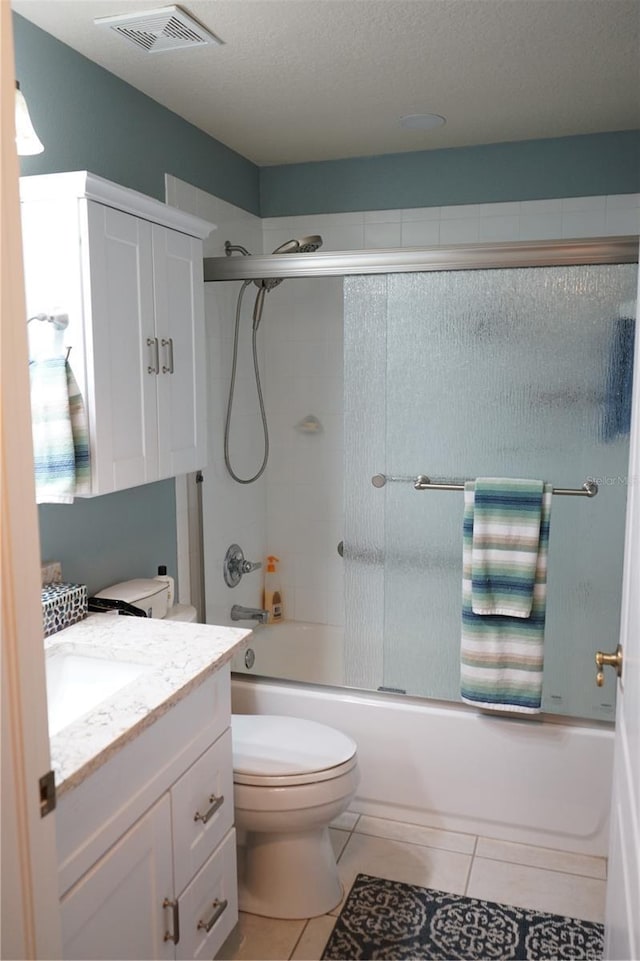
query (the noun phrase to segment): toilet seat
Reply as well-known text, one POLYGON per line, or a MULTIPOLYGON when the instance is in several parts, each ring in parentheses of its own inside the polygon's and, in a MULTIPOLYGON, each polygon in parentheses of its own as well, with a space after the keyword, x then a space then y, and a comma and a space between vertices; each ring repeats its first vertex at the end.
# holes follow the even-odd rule
POLYGON ((337 779, 350 771, 356 766, 357 760, 355 754, 350 760, 341 765, 318 772, 311 772, 299 775, 274 775, 270 776, 243 774, 234 771, 234 784, 261 787, 274 787, 299 786, 337 779))
POLYGON ((348 736, 328 726, 304 719, 271 715, 232 715, 232 730, 234 782, 238 784, 269 787, 278 787, 310 784, 341 777, 353 769, 357 763, 355 742, 348 736))

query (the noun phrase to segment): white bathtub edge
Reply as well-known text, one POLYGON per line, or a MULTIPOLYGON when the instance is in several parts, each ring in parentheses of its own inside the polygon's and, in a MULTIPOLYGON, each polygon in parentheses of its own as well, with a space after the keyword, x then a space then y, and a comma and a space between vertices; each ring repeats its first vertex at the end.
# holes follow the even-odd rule
POLYGON ((276 713, 310 718, 343 730, 357 741, 362 784, 351 808, 356 812, 438 828, 596 856, 606 856, 614 737, 611 725, 555 719, 550 723, 481 715, 465 707, 354 691, 314 687, 235 676, 233 682, 233 710, 239 713, 276 713))

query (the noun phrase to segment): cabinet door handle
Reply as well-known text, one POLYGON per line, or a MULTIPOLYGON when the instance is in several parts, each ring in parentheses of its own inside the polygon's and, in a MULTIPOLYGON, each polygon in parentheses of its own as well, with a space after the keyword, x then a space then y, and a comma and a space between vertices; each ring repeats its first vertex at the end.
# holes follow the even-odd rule
POLYGON ((173 342, 173 338, 167 338, 169 339, 162 338, 161 343, 162 347, 167 348, 168 362, 168 366, 164 365, 161 372, 173 374, 174 372, 174 361, 173 342))
POLYGON ((174 944, 178 945, 180 938, 179 913, 179 905, 178 900, 172 900, 165 898, 161 906, 165 909, 169 907, 172 909, 173 921, 173 933, 166 931, 163 938, 164 942, 171 940, 174 944))
POLYGON ((147 337, 146 342, 147 346, 151 349, 150 352, 151 362, 147 369, 149 374, 159 374, 159 352, 158 339, 147 337))
POLYGON ((228 906, 228 900, 219 900, 217 899, 211 903, 214 910, 214 912, 208 921, 200 920, 197 925, 197 930, 203 930, 208 934, 216 922, 228 906))
POLYGON ((201 814, 197 811, 194 816, 194 821, 202 821, 203 825, 207 823, 213 815, 224 802, 224 795, 217 797, 213 794, 208 799, 211 806, 204 814, 201 814))

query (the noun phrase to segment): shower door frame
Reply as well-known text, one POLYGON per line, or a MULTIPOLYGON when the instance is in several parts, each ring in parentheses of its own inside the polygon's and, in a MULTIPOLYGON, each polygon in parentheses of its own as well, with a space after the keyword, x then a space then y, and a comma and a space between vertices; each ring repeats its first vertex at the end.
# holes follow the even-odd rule
POLYGON ((637 263, 639 236, 630 236, 556 240, 552 241, 460 245, 418 248, 414 247, 367 250, 323 251, 307 254, 285 254, 260 256, 203 258, 204 282, 240 280, 381 274, 413 272, 522 267, 637 263))
POLYGON ((322 250, 305 254, 249 255, 237 258, 231 257, 203 258, 204 282, 247 281, 265 279, 339 277, 410 273, 600 265, 637 264, 639 259, 639 235, 499 243, 483 243, 445 246, 331 251, 322 250))

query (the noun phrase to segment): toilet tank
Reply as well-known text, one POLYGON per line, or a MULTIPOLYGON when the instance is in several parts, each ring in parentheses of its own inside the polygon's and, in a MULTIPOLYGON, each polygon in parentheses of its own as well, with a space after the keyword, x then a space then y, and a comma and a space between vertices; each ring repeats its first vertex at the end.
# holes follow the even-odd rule
POLYGON ((169 585, 166 580, 146 579, 135 579, 115 584, 96 593, 95 597, 124 601, 144 611, 147 617, 156 618, 165 618, 168 611, 169 585))

